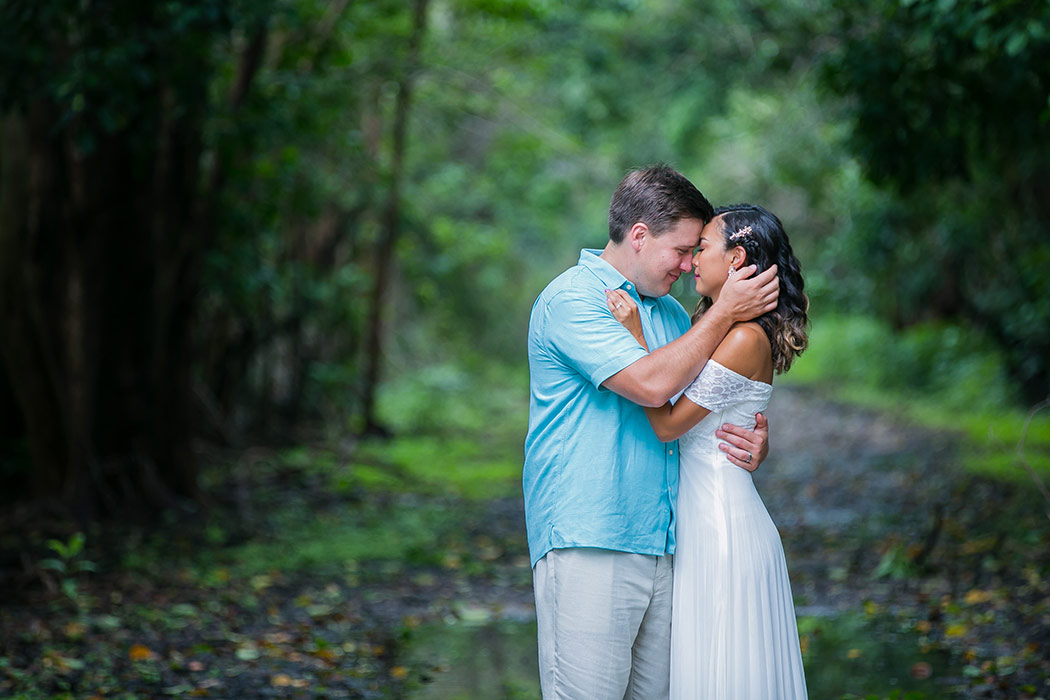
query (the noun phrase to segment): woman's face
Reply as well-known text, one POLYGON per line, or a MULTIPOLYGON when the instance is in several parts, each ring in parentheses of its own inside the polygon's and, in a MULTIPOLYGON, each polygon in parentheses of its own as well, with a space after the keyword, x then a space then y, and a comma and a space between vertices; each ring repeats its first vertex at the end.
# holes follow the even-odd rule
POLYGON ((734 261, 734 249, 726 250, 725 237, 722 231, 722 217, 714 217, 702 230, 698 249, 693 258, 696 290, 700 295, 716 299, 728 276, 728 272, 734 261))

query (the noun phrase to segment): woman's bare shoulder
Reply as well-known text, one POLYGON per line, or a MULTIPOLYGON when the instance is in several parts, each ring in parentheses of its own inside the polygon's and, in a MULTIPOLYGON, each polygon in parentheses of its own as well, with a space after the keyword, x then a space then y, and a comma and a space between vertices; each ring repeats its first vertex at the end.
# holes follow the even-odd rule
POLYGON ((768 381, 765 377, 771 362, 771 348, 768 338, 760 325, 755 322, 747 322, 734 325, 713 354, 712 359, 739 374, 762 381, 768 381))

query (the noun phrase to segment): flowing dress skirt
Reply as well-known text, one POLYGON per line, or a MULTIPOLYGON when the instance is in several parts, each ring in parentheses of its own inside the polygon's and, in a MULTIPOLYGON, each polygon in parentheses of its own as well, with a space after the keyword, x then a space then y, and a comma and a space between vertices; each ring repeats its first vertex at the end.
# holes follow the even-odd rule
POLYGON ((756 410, 764 410, 769 392, 759 402, 735 406, 739 411, 714 411, 680 440, 681 457, 677 517, 672 618, 671 700, 720 700, 805 699, 807 695, 798 634, 787 567, 779 534, 756 490, 750 473, 728 462, 713 431, 725 421, 739 424, 756 410))

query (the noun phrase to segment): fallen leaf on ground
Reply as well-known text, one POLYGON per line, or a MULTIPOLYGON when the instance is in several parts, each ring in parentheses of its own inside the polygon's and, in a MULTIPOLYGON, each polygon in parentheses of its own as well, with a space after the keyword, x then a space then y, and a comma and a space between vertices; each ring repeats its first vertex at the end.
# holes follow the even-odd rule
POLYGON ((129 650, 129 658, 133 661, 151 660, 155 657, 154 653, 147 647, 141 644, 133 644, 129 650))

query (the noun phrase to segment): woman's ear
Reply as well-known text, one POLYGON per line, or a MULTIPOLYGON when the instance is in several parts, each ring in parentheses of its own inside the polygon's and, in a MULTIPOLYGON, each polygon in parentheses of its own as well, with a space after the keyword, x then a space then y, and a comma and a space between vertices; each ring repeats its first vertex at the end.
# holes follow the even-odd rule
POLYGON ((732 251, 731 267, 738 270, 747 265, 747 254, 745 249, 741 246, 736 246, 732 251))

